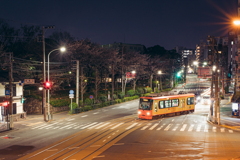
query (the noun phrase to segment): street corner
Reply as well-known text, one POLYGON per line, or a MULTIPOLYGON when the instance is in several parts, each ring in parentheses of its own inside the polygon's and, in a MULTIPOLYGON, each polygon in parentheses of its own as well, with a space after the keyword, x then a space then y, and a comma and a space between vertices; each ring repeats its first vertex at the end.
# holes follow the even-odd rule
POLYGON ((233 130, 238 131, 240 131, 240 126, 231 126, 223 124, 221 125, 219 125, 219 126, 233 130))

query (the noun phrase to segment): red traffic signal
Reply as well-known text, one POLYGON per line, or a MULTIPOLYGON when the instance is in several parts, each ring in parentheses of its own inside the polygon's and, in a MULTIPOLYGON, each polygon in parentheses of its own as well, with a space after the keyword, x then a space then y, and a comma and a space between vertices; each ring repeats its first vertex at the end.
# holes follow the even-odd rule
POLYGON ((51 85, 52 86, 51 82, 46 81, 44 84, 44 88, 47 90, 51 89, 51 85))

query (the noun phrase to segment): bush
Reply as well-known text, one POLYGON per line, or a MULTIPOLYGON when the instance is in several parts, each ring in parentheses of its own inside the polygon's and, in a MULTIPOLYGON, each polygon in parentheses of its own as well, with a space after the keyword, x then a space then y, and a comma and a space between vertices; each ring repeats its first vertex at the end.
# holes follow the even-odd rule
POLYGON ((145 96, 149 96, 150 93, 146 93, 146 94, 143 95, 145 96))
POLYGON ((83 101, 81 100, 79 100, 79 106, 83 106, 83 101))
POLYGON ((142 88, 137 88, 136 90, 136 94, 139 95, 143 94, 144 93, 144 89, 142 88))
POLYGON ((137 95, 133 96, 133 99, 138 99, 139 97, 140 96, 137 95))
MULTIPOLYGON (((72 110, 77 109, 75 108, 79 108, 78 107, 77 103, 73 102, 72 103, 72 110)), ((71 109, 71 102, 69 105, 70 111, 71 109)))
POLYGON ((124 99, 125 94, 122 92, 121 91, 118 95, 119 99, 124 99))
POLYGON ((99 97, 100 101, 105 102, 107 101, 107 96, 103 95, 99 97))
POLYGON ((115 94, 113 94, 113 99, 116 100, 117 99, 117 95, 115 94))
POLYGON ((128 93, 128 95, 132 96, 136 93, 135 92, 134 90, 130 90, 126 92, 128 93))
POLYGON ((88 105, 87 105, 83 107, 85 112, 86 111, 92 110, 92 106, 88 105))
POLYGON ((121 103, 123 101, 120 99, 116 99, 117 104, 118 103, 121 103))
POLYGON ((85 100, 85 104, 90 105, 93 103, 93 100, 89 98, 86 98, 85 100))
POLYGON ((71 103, 70 100, 71 99, 57 99, 59 100, 54 100, 50 101, 50 104, 54 107, 58 107, 67 106, 71 103))
POLYGON ((144 92, 147 93, 151 93, 152 92, 152 88, 148 88, 150 87, 146 88, 148 87, 144 88, 144 92))

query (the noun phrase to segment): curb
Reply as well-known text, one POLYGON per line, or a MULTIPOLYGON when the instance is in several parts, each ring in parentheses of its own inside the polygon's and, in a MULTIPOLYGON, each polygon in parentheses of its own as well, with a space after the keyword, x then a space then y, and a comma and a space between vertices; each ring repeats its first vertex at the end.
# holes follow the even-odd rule
MULTIPOLYGON (((214 123, 209 120, 209 116, 208 116, 207 121, 210 124, 214 125, 214 126, 224 127, 225 128, 231 129, 236 131, 240 131, 240 128, 239 129, 235 127, 232 127, 233 126, 221 125, 221 124, 219 125, 214 123)), ((208 114, 209 115, 209 114, 208 114)), ((239 127, 240 127, 240 126, 239 127)))

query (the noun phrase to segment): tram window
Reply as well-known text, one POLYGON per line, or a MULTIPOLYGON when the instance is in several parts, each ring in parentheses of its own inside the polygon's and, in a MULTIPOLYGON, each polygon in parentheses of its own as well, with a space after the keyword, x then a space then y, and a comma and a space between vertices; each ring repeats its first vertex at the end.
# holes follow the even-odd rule
POLYGON ((159 109, 165 108, 164 107, 164 101, 159 101, 159 109))
POLYGON ((167 108, 171 107, 171 100, 166 100, 165 103, 165 108, 167 108))
POLYGON ((173 99, 172 102, 172 107, 176 107, 179 106, 179 99, 173 99))
POLYGON ((194 103, 194 98, 192 96, 191 98, 187 98, 187 105, 195 104, 194 103))

